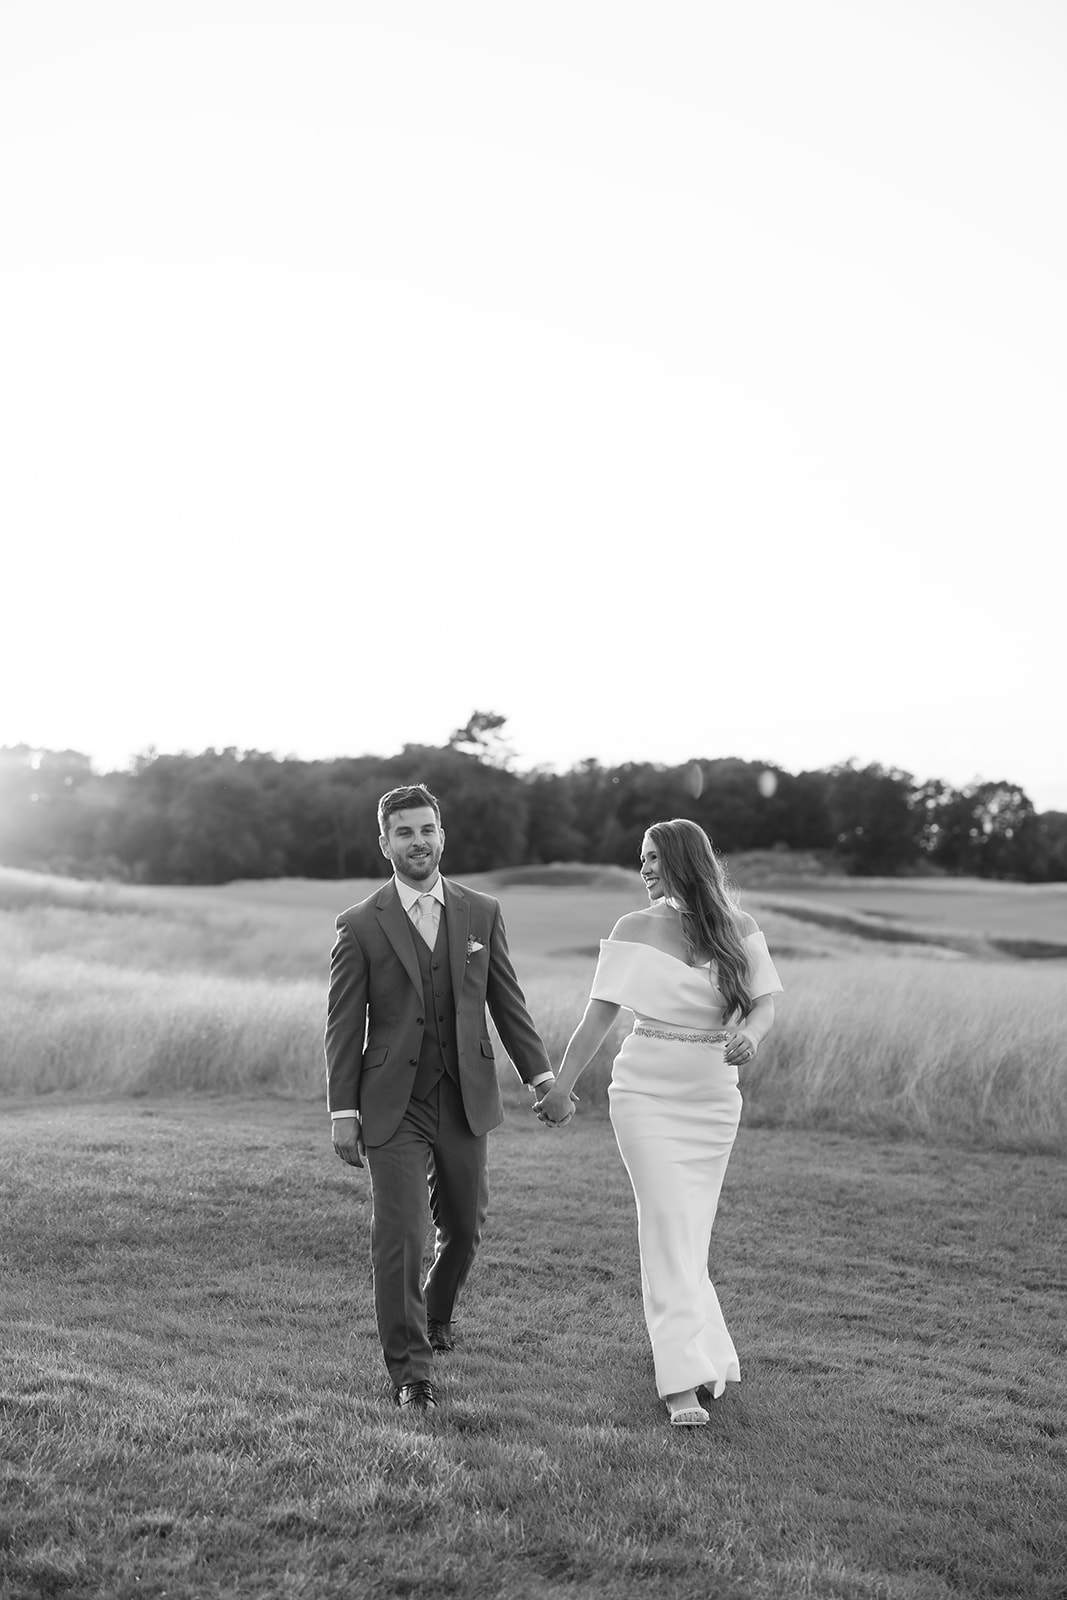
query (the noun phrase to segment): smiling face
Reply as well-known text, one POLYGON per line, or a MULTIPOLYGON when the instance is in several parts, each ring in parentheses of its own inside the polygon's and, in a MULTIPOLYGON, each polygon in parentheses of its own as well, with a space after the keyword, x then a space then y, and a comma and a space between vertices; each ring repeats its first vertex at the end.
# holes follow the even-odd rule
POLYGON ((650 835, 646 834, 643 840, 640 862, 641 875, 651 902, 655 903, 666 897, 668 891, 660 876, 659 855, 656 845, 650 835))
POLYGON ((393 812, 385 818, 386 831, 378 840, 383 854, 390 861, 399 879, 414 888, 427 889, 435 882, 445 842, 444 833, 432 806, 418 806, 393 812))

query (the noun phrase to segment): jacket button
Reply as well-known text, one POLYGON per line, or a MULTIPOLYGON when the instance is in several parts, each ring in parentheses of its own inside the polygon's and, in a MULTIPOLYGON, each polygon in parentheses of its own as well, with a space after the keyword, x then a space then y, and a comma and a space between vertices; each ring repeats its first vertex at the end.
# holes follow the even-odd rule
POLYGON ((424 1018, 420 1016, 416 1018, 417 1025, 422 1026, 424 1025, 424 1018))
POLYGON ((418 1066, 417 1058, 409 1058, 409 1065, 414 1066, 418 1066))

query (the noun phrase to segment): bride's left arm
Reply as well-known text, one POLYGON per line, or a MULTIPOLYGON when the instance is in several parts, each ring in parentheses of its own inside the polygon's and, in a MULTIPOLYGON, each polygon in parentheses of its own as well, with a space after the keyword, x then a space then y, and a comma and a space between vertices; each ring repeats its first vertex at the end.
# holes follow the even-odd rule
POLYGON ((773 997, 768 994, 756 999, 750 1011, 737 1028, 724 1053, 726 1061, 732 1065, 743 1064, 754 1057, 762 1040, 770 1030, 775 1020, 775 1009, 773 997))
POLYGON ((568 1119, 573 1112, 571 1096, 575 1084, 605 1039, 621 1008, 619 1004, 590 997, 582 1018, 567 1045, 555 1082, 536 1108, 541 1120, 557 1124, 568 1119))

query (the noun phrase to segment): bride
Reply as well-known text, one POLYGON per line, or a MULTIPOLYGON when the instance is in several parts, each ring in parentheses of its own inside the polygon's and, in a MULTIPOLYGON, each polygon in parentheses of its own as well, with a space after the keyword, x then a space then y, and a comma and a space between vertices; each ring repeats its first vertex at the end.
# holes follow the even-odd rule
POLYGON ((712 1225, 742 1106, 736 1069, 751 1061, 774 1021, 773 995, 783 990, 763 937, 752 917, 739 909, 706 832, 688 819, 652 824, 642 841, 641 870, 651 906, 623 916, 602 944, 589 1002, 565 1052, 554 1086, 541 1101, 537 1113, 546 1123, 561 1124, 573 1113, 572 1090, 624 1006, 636 1019, 614 1062, 609 1095, 611 1122, 636 1200, 643 1300, 658 1389, 676 1426, 704 1425, 710 1420, 698 1390, 715 1399, 740 1375, 738 1359, 707 1267, 712 1225))

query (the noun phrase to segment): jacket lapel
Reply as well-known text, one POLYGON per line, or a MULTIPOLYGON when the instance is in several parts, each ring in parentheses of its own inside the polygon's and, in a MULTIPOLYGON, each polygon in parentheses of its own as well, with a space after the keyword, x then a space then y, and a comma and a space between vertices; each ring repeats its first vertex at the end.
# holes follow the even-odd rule
POLYGON ((444 889, 448 936, 450 965, 454 997, 458 1010, 467 961, 467 952, 470 911, 469 903, 461 890, 451 884, 448 880, 442 879, 444 889))
POLYGON ((422 994, 422 980, 417 957, 412 942, 412 928, 401 902, 394 882, 390 881, 380 892, 377 903, 377 914, 380 924, 394 951, 419 994, 422 994))

